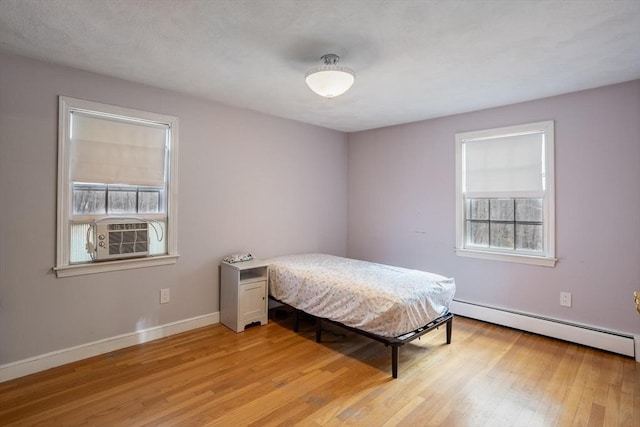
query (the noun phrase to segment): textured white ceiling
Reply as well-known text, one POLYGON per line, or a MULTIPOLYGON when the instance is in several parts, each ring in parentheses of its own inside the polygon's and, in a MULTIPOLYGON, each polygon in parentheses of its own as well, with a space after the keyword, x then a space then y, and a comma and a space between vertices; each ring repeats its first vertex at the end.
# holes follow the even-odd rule
POLYGON ((41 0, 0 0, 0 48, 6 51, 186 93, 240 107, 343 131, 357 131, 498 106, 640 78, 640 0, 394 0, 41 0), (308 68, 320 65, 320 55, 333 52, 341 56, 341 64, 356 71, 356 83, 345 95, 329 100, 317 96, 304 84, 304 75, 308 68))

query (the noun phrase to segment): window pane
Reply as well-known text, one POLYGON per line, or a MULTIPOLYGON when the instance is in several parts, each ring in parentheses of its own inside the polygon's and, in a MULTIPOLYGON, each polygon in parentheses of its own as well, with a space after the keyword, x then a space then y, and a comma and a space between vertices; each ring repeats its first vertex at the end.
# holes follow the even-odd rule
POLYGON ((106 187, 99 185, 76 185, 73 186, 73 215, 105 214, 105 207, 106 187))
POLYGON ((481 220, 489 220, 489 199, 468 199, 468 219, 481 220))
POLYGON ((516 224, 516 249, 536 251, 543 251, 543 225, 520 224, 516 224))
POLYGON ((156 191, 140 191, 138 195, 138 213, 155 213, 160 212, 160 190, 156 191))
POLYGON ((490 246, 495 248, 514 249, 514 224, 510 223, 490 223, 490 246))
POLYGON ((108 198, 108 213, 111 214, 136 213, 137 208, 136 203, 137 198, 136 196, 136 188, 115 188, 109 187, 108 198))
POLYGON ((490 199, 490 220, 495 221, 514 221, 514 206, 513 199, 490 199))
POLYGON ((467 221, 467 230, 468 234, 467 238, 467 242, 469 246, 489 247, 489 222, 477 222, 467 221))
POLYGON ((516 199, 515 202, 516 210, 515 215, 516 221, 539 222, 543 222, 542 199, 516 199))

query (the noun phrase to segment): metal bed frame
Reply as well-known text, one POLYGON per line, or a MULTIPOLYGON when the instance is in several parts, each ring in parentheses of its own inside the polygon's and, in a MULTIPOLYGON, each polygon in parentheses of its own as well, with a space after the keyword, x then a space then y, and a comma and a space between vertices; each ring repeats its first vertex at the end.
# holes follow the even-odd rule
POLYGON ((316 342, 321 343, 322 327, 322 321, 326 322, 367 337, 382 343, 391 348, 392 376, 395 380, 398 376, 399 348, 404 345, 441 326, 446 324, 446 343, 450 345, 452 336, 453 314, 450 312, 433 320, 427 324, 415 330, 396 337, 385 337, 345 325, 336 321, 311 315, 274 298, 270 297, 274 301, 290 307, 294 309, 294 332, 299 332, 299 320, 301 312, 315 319, 316 342))

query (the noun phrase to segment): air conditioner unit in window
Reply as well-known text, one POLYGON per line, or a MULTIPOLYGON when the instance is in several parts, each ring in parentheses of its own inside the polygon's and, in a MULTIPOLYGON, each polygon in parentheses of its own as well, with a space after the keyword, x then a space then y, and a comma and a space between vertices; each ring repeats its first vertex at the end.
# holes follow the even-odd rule
POLYGON ((149 252, 149 243, 148 222, 135 222, 119 220, 99 221, 93 225, 94 229, 94 237, 95 255, 94 260, 98 261, 136 257, 148 256, 149 252))

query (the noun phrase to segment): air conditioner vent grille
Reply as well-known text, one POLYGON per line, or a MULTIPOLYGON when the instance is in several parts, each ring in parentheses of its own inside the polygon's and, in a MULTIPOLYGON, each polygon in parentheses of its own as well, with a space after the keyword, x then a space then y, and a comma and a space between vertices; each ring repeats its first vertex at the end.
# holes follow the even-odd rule
POLYGON ((145 256, 149 255, 149 247, 148 224, 145 222, 108 221, 95 224, 96 260, 101 260, 145 256))

